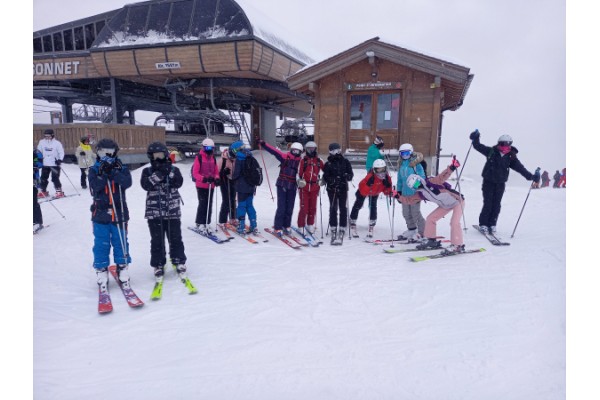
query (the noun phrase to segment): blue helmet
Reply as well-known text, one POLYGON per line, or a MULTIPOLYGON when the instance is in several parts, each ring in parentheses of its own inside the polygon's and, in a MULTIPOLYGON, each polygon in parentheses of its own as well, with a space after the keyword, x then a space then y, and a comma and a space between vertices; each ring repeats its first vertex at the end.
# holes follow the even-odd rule
POLYGON ((229 146, 229 153, 230 157, 235 158, 236 158, 237 153, 241 151, 244 147, 244 143, 241 141, 236 141, 229 146))

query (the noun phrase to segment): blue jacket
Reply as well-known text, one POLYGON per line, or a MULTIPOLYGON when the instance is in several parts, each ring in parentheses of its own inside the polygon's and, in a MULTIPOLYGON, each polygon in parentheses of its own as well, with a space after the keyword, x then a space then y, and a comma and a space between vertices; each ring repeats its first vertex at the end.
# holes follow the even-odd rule
POLYGON ((123 165, 121 170, 114 169, 108 174, 99 174, 100 161, 97 161, 89 170, 89 174, 88 179, 93 198, 93 203, 90 209, 92 213, 92 221, 98 223, 114 223, 127 222, 129 219, 129 213, 127 205, 125 192, 132 184, 132 179, 131 174, 127 166, 123 165))
POLYGON ((412 160, 408 159, 407 160, 403 160, 398 171, 397 182, 397 190, 405 196, 410 196, 416 193, 414 189, 409 187, 406 182, 408 177, 412 174, 418 174, 421 178, 426 179, 425 173, 421 164, 419 162, 414 168, 409 165, 412 160))
POLYGON ((242 172, 245 166, 246 160, 249 157, 253 157, 252 154, 245 154, 242 150, 236 154, 236 160, 234 164, 234 170, 231 178, 234 183, 234 188, 237 193, 254 194, 257 186, 250 185, 246 180, 242 174, 242 172))

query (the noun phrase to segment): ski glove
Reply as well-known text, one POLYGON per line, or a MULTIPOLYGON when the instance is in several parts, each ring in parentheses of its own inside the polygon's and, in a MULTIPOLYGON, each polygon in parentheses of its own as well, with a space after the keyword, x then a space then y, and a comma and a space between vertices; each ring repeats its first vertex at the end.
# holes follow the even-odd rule
POLYGON ((81 156, 85 156, 85 151, 84 153, 83 151, 78 154, 81 156))
POLYGON ((123 166, 122 162, 118 159, 116 159, 113 166, 114 168, 115 169, 121 171, 123 167, 123 166))
POLYGON ((230 174, 231 170, 229 167, 226 167, 222 170, 222 174, 225 176, 229 174, 230 174))
POLYGON ((110 174, 113 168, 113 166, 111 163, 104 161, 102 161, 100 165, 99 171, 100 175, 105 174, 110 174))
POLYGON ((471 133, 469 137, 471 141, 475 140, 479 140, 480 134, 480 133, 477 128, 476 130, 471 133))
POLYGON ((532 180, 534 181, 532 182, 539 183, 540 181, 540 176, 539 172, 536 172, 533 176, 532 180))
POLYGON ((449 167, 451 171, 455 171, 460 165, 459 161, 455 158, 454 157, 449 167))
POLYGON ((218 178, 217 178, 215 179, 214 180, 215 186, 220 186, 221 182, 222 181, 218 178))
POLYGON ((60 166, 62 162, 62 160, 58 159, 55 161, 57 167, 61 167, 60 166))

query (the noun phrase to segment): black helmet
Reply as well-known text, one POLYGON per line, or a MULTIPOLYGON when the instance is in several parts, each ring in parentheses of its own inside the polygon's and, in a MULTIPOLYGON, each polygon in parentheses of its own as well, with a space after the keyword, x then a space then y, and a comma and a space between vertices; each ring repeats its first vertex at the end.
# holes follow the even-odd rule
POLYGON ((43 133, 44 136, 49 135, 51 135, 53 138, 55 135, 53 129, 45 129, 43 133))
POLYGON ((118 152, 119 148, 116 142, 111 139, 106 138, 99 141, 96 146, 96 152, 99 157, 107 156, 112 157, 116 157, 118 152), (112 152, 105 152, 102 150, 115 150, 112 152))
POLYGON ((337 143, 334 142, 329 145, 329 153, 332 154, 339 154, 341 151, 341 146, 337 143))
POLYGON ((87 136, 83 136, 85 137, 81 137, 80 142, 83 144, 89 144, 89 137, 87 136))
POLYGON ((168 158, 169 154, 168 147, 167 149, 166 145, 160 142, 152 142, 148 147, 147 151, 147 155, 150 160, 150 161, 154 161, 157 157, 155 157, 155 153, 161 153, 165 156, 163 157, 158 156, 158 159, 166 160, 168 158))

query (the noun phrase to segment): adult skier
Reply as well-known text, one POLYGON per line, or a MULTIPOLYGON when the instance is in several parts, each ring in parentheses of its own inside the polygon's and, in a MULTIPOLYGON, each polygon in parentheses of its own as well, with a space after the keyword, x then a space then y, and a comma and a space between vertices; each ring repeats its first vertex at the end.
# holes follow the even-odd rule
POLYGON ((323 161, 318 156, 316 142, 310 141, 305 144, 305 154, 300 163, 298 172, 299 176, 298 184, 299 190, 300 206, 298 216, 298 228, 302 229, 305 228, 311 234, 315 234, 315 220, 317 208, 317 201, 320 190, 318 183, 320 173, 323 169, 324 165, 323 161))
POLYGON ((56 139, 53 129, 46 129, 44 132, 44 138, 39 141, 37 148, 43 155, 43 164, 41 176, 41 190, 37 197, 44 198, 49 196, 47 189, 50 175, 56 192, 54 196, 57 198, 64 197, 64 193, 62 190, 62 185, 60 180, 61 164, 64 157, 64 150, 61 142, 56 139))
POLYGON ((219 172, 214 154, 214 149, 215 145, 213 139, 207 138, 202 141, 202 147, 195 158, 192 169, 192 175, 195 180, 198 200, 198 204, 195 222, 197 227, 201 233, 213 234, 212 230, 210 226, 212 213, 212 205, 215 188, 220 185, 219 172))
POLYGON ((341 244, 343 240, 347 226, 348 214, 348 209, 347 205, 348 197, 348 182, 353 179, 353 170, 350 162, 342 154, 340 145, 332 142, 329 146, 329 155, 323 169, 323 174, 322 183, 326 184, 326 189, 330 204, 329 213, 329 224, 331 231, 331 244, 341 244), (339 228, 338 225, 338 213, 339 215, 339 228))
POLYGON ((89 143, 89 139, 86 135, 80 139, 80 143, 76 150, 75 154, 78 161, 78 165, 81 172, 80 179, 81 189, 87 189, 87 172, 89 168, 94 164, 95 160, 95 156, 90 144, 89 143))

